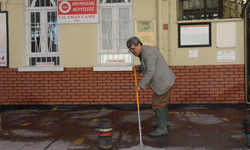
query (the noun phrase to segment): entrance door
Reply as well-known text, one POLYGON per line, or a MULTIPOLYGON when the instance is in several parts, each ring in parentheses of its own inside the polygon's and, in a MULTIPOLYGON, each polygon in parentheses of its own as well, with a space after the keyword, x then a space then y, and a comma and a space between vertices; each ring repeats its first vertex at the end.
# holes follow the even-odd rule
POLYGON ((245 8, 243 14, 244 12, 245 26, 245 32, 244 30, 245 34, 245 77, 246 85, 245 83, 246 87, 245 85, 246 91, 245 89, 246 93, 246 102, 250 104, 250 5, 249 1, 245 4, 245 8))

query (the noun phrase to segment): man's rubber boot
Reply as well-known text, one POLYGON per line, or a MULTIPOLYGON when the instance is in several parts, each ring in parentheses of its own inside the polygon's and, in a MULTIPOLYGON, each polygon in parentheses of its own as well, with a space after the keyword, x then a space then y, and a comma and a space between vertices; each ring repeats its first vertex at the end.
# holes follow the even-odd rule
MULTIPOLYGON (((169 118, 169 112, 167 107, 164 109, 166 109, 166 113, 167 117, 166 115, 167 123, 166 127, 169 128, 171 125, 169 118)), ((157 128, 157 123, 152 125, 154 126, 152 127, 157 128)))
POLYGON ((166 116, 167 118, 166 109, 165 107, 164 109, 158 110, 155 111, 157 123, 158 126, 157 127, 154 131, 149 133, 149 136, 161 136, 167 134, 168 132, 166 128, 167 123, 166 116))

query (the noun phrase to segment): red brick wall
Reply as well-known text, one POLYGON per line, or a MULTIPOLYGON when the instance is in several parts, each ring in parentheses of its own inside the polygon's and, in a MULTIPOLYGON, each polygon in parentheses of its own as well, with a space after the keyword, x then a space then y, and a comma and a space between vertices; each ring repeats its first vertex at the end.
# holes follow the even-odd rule
POLYGON ((172 104, 222 104, 245 103, 245 99, 244 76, 244 65, 207 65, 205 66, 172 66, 171 68, 174 72, 177 78, 174 87, 172 94, 172 104))
MULTIPOLYGON (((132 104, 136 104, 136 99, 135 94, 132 89, 134 85, 134 75, 132 71, 106 72, 93 72, 92 68, 65 68, 65 71, 61 72, 18 72, 17 69, 4 69, 0 68, 0 105, 101 105, 132 104)), ((171 66, 171 67, 177 78, 173 88, 171 104, 194 104, 245 103, 244 96, 244 65, 217 65, 213 66, 171 66)), ((146 88, 148 89, 139 91, 140 103, 143 104, 151 104, 151 96, 153 93, 149 87, 146 88)), ((142 75, 139 75, 138 80, 142 79, 142 75)))

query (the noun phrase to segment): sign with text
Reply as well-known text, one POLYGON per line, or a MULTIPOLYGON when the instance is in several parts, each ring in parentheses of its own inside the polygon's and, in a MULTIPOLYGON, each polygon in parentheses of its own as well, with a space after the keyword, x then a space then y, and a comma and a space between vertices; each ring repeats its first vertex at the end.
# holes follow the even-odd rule
POLYGON ((7 64, 7 60, 6 62, 7 59, 6 58, 7 54, 6 49, 0 49, 0 66, 6 66, 7 64))
POLYGON ((189 50, 189 57, 198 57, 198 50, 189 50))
POLYGON ((54 66, 54 62, 38 62, 37 61, 36 66, 54 66))
POLYGON ((135 35, 141 40, 143 44, 151 46, 157 46, 156 35, 156 19, 144 19, 142 20, 138 19, 140 20, 135 20, 135 24, 136 28, 135 35))
POLYGON ((235 55, 235 51, 217 51, 217 61, 220 62, 229 62, 237 60, 236 59, 235 55))
POLYGON ((70 23, 98 23, 97 4, 97 0, 67 0, 69 1, 62 0, 58 0, 58 16, 57 14, 59 24, 70 23))
POLYGON ((0 12, 0 67, 8 67, 8 57, 9 59, 8 54, 8 20, 7 22, 8 17, 7 12, 0 12))
POLYGON ((164 30, 168 30, 168 24, 163 24, 163 28, 164 30))
POLYGON ((113 60, 107 59, 106 62, 109 63, 125 63, 125 60, 123 59, 117 60, 113 60))

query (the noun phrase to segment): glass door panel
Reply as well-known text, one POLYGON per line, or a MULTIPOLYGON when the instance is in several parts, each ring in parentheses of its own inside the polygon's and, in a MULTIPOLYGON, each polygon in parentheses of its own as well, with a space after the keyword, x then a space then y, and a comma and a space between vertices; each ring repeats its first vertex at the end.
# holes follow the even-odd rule
POLYGON ((30 31, 31 35, 31 41, 30 39, 31 43, 31 53, 40 53, 41 51, 41 43, 40 45, 41 41, 40 42, 41 38, 41 34, 40 21, 40 12, 31 12, 30 16, 31 22, 31 30, 30 28, 31 32, 30 31))

